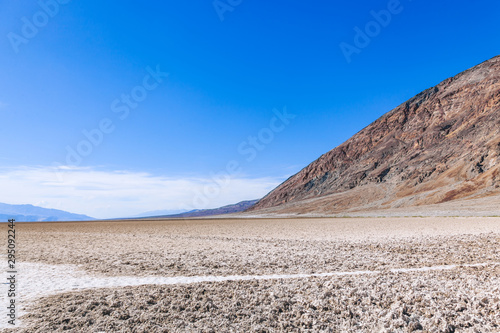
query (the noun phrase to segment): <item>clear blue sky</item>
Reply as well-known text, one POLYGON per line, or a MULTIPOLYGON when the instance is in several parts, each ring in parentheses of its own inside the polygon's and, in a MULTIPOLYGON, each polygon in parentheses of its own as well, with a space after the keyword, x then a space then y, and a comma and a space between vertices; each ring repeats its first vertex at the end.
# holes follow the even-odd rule
MULTIPOLYGON (((329 1, 218 1, 216 10, 212 1, 72 1, 54 6, 52 0, 42 0, 50 17, 36 1, 0 1, 0 133, 3 138, 0 153, 1 202, 37 204, 102 217, 128 215, 149 210, 190 208, 196 204, 186 192, 179 200, 172 188, 203 187, 212 182, 211 175, 226 170, 228 161, 237 161, 239 167, 234 184, 198 203, 211 207, 263 195, 275 185, 341 143, 386 112, 423 90, 500 53, 500 3, 496 1, 409 1, 357 1, 336 3, 329 1), (168 74, 123 120, 116 108, 123 107, 122 94, 129 94, 157 67, 168 74), (272 110, 285 108, 296 117, 262 146, 250 162, 248 136, 256 136, 269 125, 275 115, 272 110), (86 139, 82 131, 96 129, 104 118, 113 129, 76 165, 65 165, 69 147, 75 150, 86 139), (365 30, 368 24, 372 38, 347 60, 339 44, 346 43, 355 46, 355 27, 365 30), (393 9, 390 20, 375 27, 372 11, 378 12, 393 9), (64 176, 55 181, 48 176, 55 163, 68 166, 64 176), (170 195, 161 196, 163 184, 170 195), (134 188, 126 188, 129 176, 134 188), (38 31, 29 30, 31 23, 38 31)), ((157 85, 151 77, 149 86, 157 85)))

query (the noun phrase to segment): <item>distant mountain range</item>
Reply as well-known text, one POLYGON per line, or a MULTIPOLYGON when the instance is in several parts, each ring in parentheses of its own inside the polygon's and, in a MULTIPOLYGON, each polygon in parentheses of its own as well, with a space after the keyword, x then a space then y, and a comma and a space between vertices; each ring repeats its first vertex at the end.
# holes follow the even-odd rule
MULTIPOLYGON (((18 222, 40 222, 63 221, 85 221, 94 220, 96 219, 85 215, 75 214, 60 210, 43 208, 27 204, 25 205, 13 205, 0 203, 0 222, 6 222, 10 219, 14 219, 18 222)), ((178 218, 201 217, 219 215, 242 212, 252 207, 259 200, 251 200, 213 209, 208 209, 187 211, 177 210, 160 210, 147 212, 138 215, 133 218, 143 218, 147 217, 162 218, 178 218)))
POLYGON ((163 215, 152 215, 148 217, 163 218, 180 218, 203 217, 219 215, 242 212, 250 208, 258 202, 258 200, 250 200, 248 201, 243 201, 236 204, 229 205, 218 208, 212 209, 194 210, 182 213, 177 214, 163 215))
POLYGON ((94 218, 85 215, 75 214, 60 210, 43 208, 31 205, 12 205, 0 203, 0 222, 6 222, 10 219, 14 219, 18 222, 38 222, 61 221, 77 221, 94 220, 94 218))
POLYGON ((250 211, 279 214, 328 214, 409 208, 433 205, 449 205, 460 202, 458 207, 474 201, 474 206, 483 205, 500 207, 500 55, 446 80, 434 87, 426 90, 384 115, 339 146, 324 155, 287 180, 252 207, 250 211))
POLYGON ((162 216, 180 214, 190 212, 187 210, 154 210, 156 211, 151 211, 145 212, 134 216, 132 217, 138 218, 145 217, 158 216, 162 216))

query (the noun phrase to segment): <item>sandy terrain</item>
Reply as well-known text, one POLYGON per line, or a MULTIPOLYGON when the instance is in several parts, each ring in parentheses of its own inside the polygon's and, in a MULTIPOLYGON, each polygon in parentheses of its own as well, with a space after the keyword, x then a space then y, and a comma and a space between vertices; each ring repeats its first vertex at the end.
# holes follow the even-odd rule
MULTIPOLYGON (((435 204, 430 204, 411 206, 417 198, 407 197, 392 201, 392 207, 385 204, 386 197, 379 200, 375 200, 376 193, 383 193, 389 197, 394 190, 386 185, 376 184, 354 189, 345 193, 338 193, 300 201, 287 203, 274 207, 258 210, 258 217, 279 218, 296 217, 299 213, 301 217, 427 217, 448 217, 452 216, 471 217, 500 217, 500 195, 495 195, 484 193, 471 198, 454 200, 435 204), (370 194, 369 199, 351 208, 340 208, 337 213, 332 211, 332 207, 338 207, 336 200, 343 201, 346 205, 367 193, 370 194)), ((251 212, 227 215, 236 217, 255 216, 255 213, 251 212)), ((423 193, 421 197, 426 197, 430 193, 423 193)))
POLYGON ((216 332, 359 331, 406 332, 417 330, 432 332, 500 332, 500 218, 451 218, 250 219, 225 219, 72 223, 37 223, 17 225, 21 280, 25 281, 24 294, 26 310, 19 332, 71 331, 76 332, 216 332))

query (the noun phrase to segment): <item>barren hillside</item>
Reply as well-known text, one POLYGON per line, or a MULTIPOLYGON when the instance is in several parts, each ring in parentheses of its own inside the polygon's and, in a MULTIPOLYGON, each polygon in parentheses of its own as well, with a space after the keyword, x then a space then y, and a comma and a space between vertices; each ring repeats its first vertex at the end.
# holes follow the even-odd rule
POLYGON ((494 58, 444 81, 435 87, 426 90, 389 112, 342 144, 324 155, 276 188, 251 209, 252 211, 275 207, 287 207, 287 212, 298 213, 336 213, 345 211, 375 209, 410 207, 451 202, 456 200, 473 199, 496 196, 500 193, 499 161, 500 151, 500 55, 494 58))

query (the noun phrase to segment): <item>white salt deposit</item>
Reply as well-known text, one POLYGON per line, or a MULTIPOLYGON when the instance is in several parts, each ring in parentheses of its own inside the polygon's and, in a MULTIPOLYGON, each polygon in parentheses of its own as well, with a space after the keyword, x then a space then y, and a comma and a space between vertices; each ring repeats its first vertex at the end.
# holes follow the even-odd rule
MULTIPOLYGON (((25 308, 31 302, 42 297, 67 292, 98 288, 109 288, 146 285, 164 285, 187 284, 207 282, 254 280, 291 279, 318 277, 327 277, 374 274, 381 274, 385 271, 352 271, 310 274, 265 275, 243 276, 236 275, 230 276, 155 277, 145 277, 123 276, 105 277, 93 276, 74 265, 50 265, 38 263, 19 263, 17 267, 16 300, 18 317, 25 315, 25 308)), ((462 267, 476 267, 500 265, 500 263, 479 263, 481 264, 454 265, 414 268, 391 269, 385 272, 401 273, 450 270, 462 267)), ((9 301, 7 294, 9 286, 6 282, 9 274, 4 271, 0 293, 0 329, 12 327, 8 324, 7 307, 9 301)), ((21 322, 16 319, 17 327, 21 322)))

